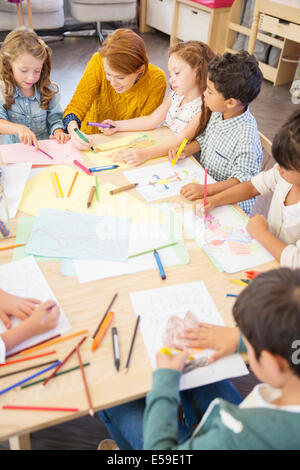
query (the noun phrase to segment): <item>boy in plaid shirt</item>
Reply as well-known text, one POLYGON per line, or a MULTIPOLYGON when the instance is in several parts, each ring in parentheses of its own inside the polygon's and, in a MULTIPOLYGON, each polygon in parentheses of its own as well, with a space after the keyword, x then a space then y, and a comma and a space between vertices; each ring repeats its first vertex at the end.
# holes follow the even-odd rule
MULTIPOLYGON (((208 174, 214 178, 217 182, 207 186, 207 195, 211 196, 237 184, 249 180, 260 171, 262 160, 262 150, 255 119, 248 109, 248 105, 259 94, 263 77, 255 57, 245 51, 236 54, 226 53, 222 56, 217 56, 209 63, 208 70, 207 88, 204 94, 206 106, 212 111, 210 120, 204 132, 196 137, 185 149, 178 158, 184 158, 200 151, 199 161, 203 168, 207 168, 208 174)), ((190 183, 181 188, 181 194, 189 200, 202 199, 204 186, 196 183, 190 183)), ((250 215, 255 198, 239 203, 246 214, 250 215)), ((175 157, 176 150, 169 151, 169 156, 171 160, 175 157)))

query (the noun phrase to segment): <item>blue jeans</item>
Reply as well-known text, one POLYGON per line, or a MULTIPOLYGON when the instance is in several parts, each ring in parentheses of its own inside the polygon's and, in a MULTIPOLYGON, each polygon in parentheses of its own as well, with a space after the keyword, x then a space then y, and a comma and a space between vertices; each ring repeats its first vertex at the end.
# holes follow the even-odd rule
MULTIPOLYGON (((144 398, 100 411, 98 415, 102 420, 106 426, 114 441, 117 443, 120 450, 136 450, 143 449, 143 416, 145 408, 145 398, 144 398)), ((189 438, 212 400, 216 398, 221 398, 233 404, 239 405, 242 400, 241 396, 228 379, 215 383, 187 390, 180 392, 181 398, 181 402, 184 414, 184 423, 179 423, 179 444, 183 442, 189 438)))

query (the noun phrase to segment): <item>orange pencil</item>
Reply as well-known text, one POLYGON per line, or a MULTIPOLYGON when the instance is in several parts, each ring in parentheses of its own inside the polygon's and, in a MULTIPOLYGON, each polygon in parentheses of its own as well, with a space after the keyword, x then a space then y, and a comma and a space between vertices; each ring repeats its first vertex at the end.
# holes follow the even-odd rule
POLYGON ((77 171, 74 177, 69 190, 67 196, 68 197, 70 197, 70 195, 72 191, 74 185, 77 177, 79 173, 78 171, 77 171))
POLYGON ((96 350, 94 349, 97 349, 100 343, 108 329, 113 319, 114 314, 111 310, 107 315, 96 336, 93 341, 91 350, 92 352, 96 350))
POLYGON ((62 341, 67 340, 76 336, 87 333, 88 331, 89 330, 85 329, 78 332, 72 333, 72 334, 57 338, 58 339, 54 339, 48 342, 46 342, 38 346, 32 347, 34 348, 27 349, 21 352, 21 355, 25 355, 29 353, 45 347, 47 347, 53 344, 55 344, 62 341))
POLYGON ((8 365, 13 364, 30 360, 43 357, 49 355, 56 353, 56 351, 54 350, 45 353, 33 356, 28 357, 26 358, 22 358, 11 361, 8 361, 2 364, 0 364, 0 368, 1 367, 8 365))
POLYGON ((3 251, 8 249, 12 249, 26 245, 24 244, 26 243, 21 243, 19 244, 11 245, 0 247, 0 251, 3 251))
POLYGON ((89 391, 85 374, 84 368, 82 363, 80 351, 78 345, 76 348, 76 352, 78 357, 81 373, 84 384, 84 386, 88 402, 89 408, 89 413, 92 417, 94 415, 94 411, 93 408, 89 391))

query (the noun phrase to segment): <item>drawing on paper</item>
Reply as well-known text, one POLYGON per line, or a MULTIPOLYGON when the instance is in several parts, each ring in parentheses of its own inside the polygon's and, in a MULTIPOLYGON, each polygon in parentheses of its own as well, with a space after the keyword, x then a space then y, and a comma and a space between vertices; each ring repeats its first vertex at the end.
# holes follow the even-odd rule
POLYGON ((173 315, 168 318, 163 334, 163 343, 166 347, 181 348, 183 345, 183 341, 178 337, 185 329, 190 328, 196 328, 198 324, 197 318, 191 311, 187 311, 183 318, 177 315, 173 315))

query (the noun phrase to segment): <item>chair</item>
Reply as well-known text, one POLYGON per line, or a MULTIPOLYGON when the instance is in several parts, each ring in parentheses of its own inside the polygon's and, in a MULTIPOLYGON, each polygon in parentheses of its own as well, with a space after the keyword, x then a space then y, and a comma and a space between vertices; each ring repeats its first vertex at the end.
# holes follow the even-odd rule
MULTIPOLYGON (((0 31, 9 31, 20 25, 24 24, 35 30, 44 30, 57 29, 64 26, 64 17, 63 0, 25 0, 18 5, 18 4, 11 3, 6 0, 0 0, 0 31)), ((64 39, 62 35, 60 39, 64 39)))
POLYGON ((128 21, 136 17, 136 0, 69 0, 70 9, 72 17, 80 22, 97 22, 97 32, 102 43, 103 39, 101 31, 101 22, 128 21))
MULTIPOLYGON (((272 152, 271 147, 272 147, 272 143, 266 136, 259 132, 259 136, 261 143, 263 151, 263 160, 262 164, 261 171, 266 171, 270 169, 274 166, 275 162, 272 156, 272 152)), ((273 194, 269 194, 265 195, 261 195, 257 197, 251 212, 251 217, 257 213, 264 215, 266 218, 269 210, 270 204, 273 194)))

